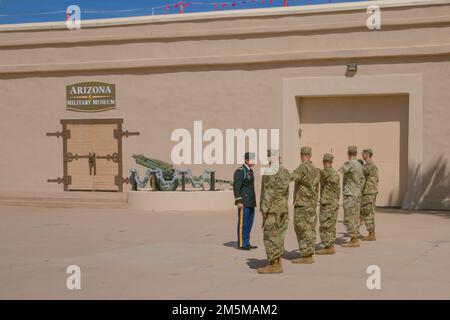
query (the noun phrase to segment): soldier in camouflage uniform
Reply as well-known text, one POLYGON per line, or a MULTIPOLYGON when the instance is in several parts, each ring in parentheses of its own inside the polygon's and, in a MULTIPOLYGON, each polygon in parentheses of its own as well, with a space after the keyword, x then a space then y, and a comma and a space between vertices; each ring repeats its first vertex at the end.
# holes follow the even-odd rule
POLYGON ((271 158, 270 165, 270 171, 263 175, 262 179, 260 205, 260 210, 263 217, 263 225, 264 243, 267 255, 269 261, 269 265, 258 269, 258 273, 265 274, 269 274, 282 273, 283 271, 281 262, 284 251, 284 239, 288 225, 288 200, 290 177, 289 171, 280 163, 279 158, 278 150, 268 150, 268 157, 271 158))
POLYGON ((324 169, 320 171, 320 212, 319 216, 320 226, 319 231, 322 244, 324 248, 315 252, 316 254, 323 255, 335 253, 334 245, 336 237, 336 224, 339 205, 340 189, 340 178, 336 170, 332 169, 332 163, 334 158, 332 154, 326 153, 323 157, 323 163, 324 169))
MULTIPOLYGON (((364 225, 363 213, 362 196, 362 189, 364 188, 361 188, 361 196, 360 213, 359 217, 358 232, 358 238, 361 238, 362 236, 359 231, 360 227, 364 225)), ((365 160, 361 159, 356 160, 364 167, 364 161, 365 160)))
POLYGON ((372 160, 373 153, 372 149, 368 148, 364 149, 362 155, 365 162, 363 169, 365 180, 364 186, 362 192, 362 209, 361 211, 367 231, 369 232, 368 236, 362 238, 363 241, 376 241, 375 228, 375 207, 376 199, 378 192, 378 169, 372 160))
POLYGON ((348 146, 348 160, 339 171, 343 173, 343 191, 344 223, 351 240, 341 246, 346 247, 359 247, 360 245, 358 237, 359 221, 361 198, 361 192, 364 182, 364 177, 361 164, 356 160, 357 150, 357 146, 348 146))
POLYGON ((295 181, 294 194, 294 227, 299 245, 301 257, 291 262, 298 264, 309 264, 314 263, 313 255, 315 251, 316 232, 315 229, 317 221, 316 207, 319 190, 320 172, 311 162, 311 147, 301 147, 301 158, 302 162, 299 166, 293 173, 291 179, 295 181))

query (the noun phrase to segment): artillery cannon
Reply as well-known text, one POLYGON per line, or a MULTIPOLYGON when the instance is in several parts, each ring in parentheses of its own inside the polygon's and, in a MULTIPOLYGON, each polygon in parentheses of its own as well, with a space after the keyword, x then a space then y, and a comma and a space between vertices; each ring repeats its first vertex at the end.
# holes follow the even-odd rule
MULTIPOLYGON (((144 181, 141 181, 142 188, 149 182, 152 190, 159 191, 173 191, 177 189, 178 185, 178 179, 174 179, 175 170, 173 167, 173 165, 163 161, 155 159, 149 158, 141 154, 134 154, 132 157, 135 159, 136 163, 141 165, 151 170, 149 178, 144 177, 144 181), (168 183, 161 183, 161 184, 157 182, 157 176, 161 176, 164 181, 174 181, 170 187, 169 185, 169 190, 164 190, 168 183)), ((131 171, 131 178, 133 178, 133 172, 134 174, 134 179, 131 179, 132 183, 138 181, 134 181, 139 177, 136 174, 137 171, 133 171, 133 168, 131 171)))
POLYGON ((136 169, 130 169, 130 179, 133 191, 139 188, 143 188, 149 183, 152 190, 157 191, 174 191, 181 185, 182 192, 186 190, 186 182, 190 183, 193 189, 200 189, 205 190, 204 184, 208 182, 210 191, 214 191, 216 183, 219 184, 228 184, 233 185, 231 180, 215 179, 215 170, 205 170, 201 176, 193 176, 191 170, 183 170, 175 169, 172 164, 160 160, 149 158, 141 154, 137 155, 135 154, 133 157, 137 163, 147 168, 145 175, 141 180, 136 169))

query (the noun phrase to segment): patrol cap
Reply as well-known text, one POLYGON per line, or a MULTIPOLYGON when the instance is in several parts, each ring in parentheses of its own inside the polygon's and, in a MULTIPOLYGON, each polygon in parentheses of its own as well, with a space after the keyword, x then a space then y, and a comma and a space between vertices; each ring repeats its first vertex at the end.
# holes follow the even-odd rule
POLYGON ((311 147, 305 146, 303 147, 301 147, 301 155, 311 155, 311 147))
POLYGON ((255 153, 251 152, 246 152, 244 155, 245 160, 255 160, 255 153))
POLYGON ((334 156, 333 155, 329 153, 325 153, 323 156, 323 161, 332 162, 334 160, 334 156))
POLYGON ((356 154, 357 152, 357 146, 353 145, 348 147, 348 151, 346 151, 350 154, 356 154))
POLYGON ((277 149, 268 149, 267 151, 267 155, 268 157, 277 156, 279 155, 279 150, 277 149))
POLYGON ((370 155, 368 156, 372 157, 373 153, 373 150, 370 148, 365 148, 364 150, 363 148, 363 153, 366 153, 370 155))

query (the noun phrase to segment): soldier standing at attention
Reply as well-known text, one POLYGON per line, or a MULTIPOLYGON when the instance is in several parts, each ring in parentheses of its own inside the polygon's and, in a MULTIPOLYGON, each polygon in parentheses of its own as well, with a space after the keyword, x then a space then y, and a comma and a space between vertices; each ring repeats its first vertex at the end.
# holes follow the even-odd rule
POLYGON ((245 163, 235 171, 234 176, 233 188, 235 200, 235 204, 238 208, 238 221, 237 225, 238 245, 238 249, 245 250, 253 249, 258 247, 250 245, 250 235, 254 218, 254 212, 256 205, 256 200, 254 186, 254 174, 252 168, 254 166, 255 154, 247 152, 245 154, 245 163))
POLYGON ((319 231, 322 244, 324 248, 315 252, 317 254, 322 255, 335 254, 335 250, 334 245, 336 237, 336 224, 339 205, 340 189, 340 178, 336 170, 332 168, 333 159, 334 159, 333 155, 326 153, 323 157, 323 163, 324 169, 320 171, 320 212, 319 216, 320 226, 319 231))
POLYGON ((344 164, 340 170, 343 174, 343 192, 344 222, 347 232, 351 239, 349 242, 342 244, 343 247, 360 247, 358 236, 359 220, 361 200, 361 192, 363 185, 364 176, 361 164, 356 160, 357 150, 357 146, 348 146, 348 161, 344 163, 344 164))
POLYGON ((263 217, 263 225, 264 243, 268 260, 270 265, 258 269, 258 273, 263 274, 277 274, 283 272, 281 261, 284 250, 284 239, 288 225, 288 200, 290 177, 290 173, 280 162, 276 163, 271 159, 277 159, 274 157, 279 157, 278 150, 268 150, 267 154, 270 160, 270 167, 262 178, 260 202, 260 210, 263 217))
POLYGON ((301 257, 291 261, 296 264, 309 264, 314 263, 313 255, 315 251, 316 232, 315 229, 317 221, 316 207, 319 190, 320 172, 311 162, 311 147, 301 147, 301 163, 297 169, 292 173, 292 178, 295 182, 294 193, 294 227, 299 245, 300 253, 301 257))
MULTIPOLYGON (((362 202, 361 202, 360 207, 359 221, 358 228, 358 238, 361 238, 362 236, 359 231, 360 227, 364 225, 363 213, 362 211, 363 209, 362 202)), ((357 161, 362 165, 360 166, 364 167, 364 160, 362 159, 357 159, 357 161)), ((361 201, 362 201, 362 195, 363 188, 361 188, 361 201)), ((364 186, 364 183, 363 184, 364 186)))
POLYGON ((375 228, 375 207, 376 199, 378 192, 378 169, 372 160, 373 153, 372 149, 368 148, 363 150, 362 155, 365 162, 363 169, 365 179, 365 183, 363 188, 362 197, 362 209, 361 211, 367 231, 369 232, 368 236, 362 238, 363 241, 376 241, 375 228))

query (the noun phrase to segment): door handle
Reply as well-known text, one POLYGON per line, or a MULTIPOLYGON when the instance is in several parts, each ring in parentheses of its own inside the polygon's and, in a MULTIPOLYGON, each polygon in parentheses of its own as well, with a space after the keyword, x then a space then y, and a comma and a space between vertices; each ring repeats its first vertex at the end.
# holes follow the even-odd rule
POLYGON ((89 159, 88 157, 89 167, 89 171, 90 175, 96 175, 96 154, 94 153, 89 153, 89 159))

